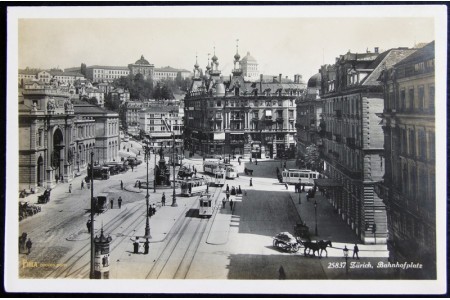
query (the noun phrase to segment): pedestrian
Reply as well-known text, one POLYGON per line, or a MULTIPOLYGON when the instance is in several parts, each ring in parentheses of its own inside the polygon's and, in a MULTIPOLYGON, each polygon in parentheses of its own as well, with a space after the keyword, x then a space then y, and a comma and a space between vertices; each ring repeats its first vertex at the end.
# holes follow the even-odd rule
POLYGON ((26 243, 26 246, 28 251, 27 254, 30 254, 32 246, 32 242, 30 238, 29 237, 26 243))
POLYGON ((209 193, 209 186, 207 182, 206 185, 206 193, 209 193))
POLYGON ((139 179, 138 184, 139 189, 141 189, 141 183, 139 179))
POLYGON ((163 192, 162 198, 161 203, 162 201, 162 206, 165 206, 165 202, 166 196, 165 198, 165 193, 163 192))
POLYGON ((239 184, 238 193, 238 194, 242 194, 242 191, 240 186, 239 184))
POLYGON ((121 190, 123 190, 123 183, 122 179, 120 184, 121 190))
POLYGON ((255 165, 259 164, 258 163, 257 159, 255 157, 255 165))
POLYGON ((134 172, 134 167, 135 166, 131 165, 132 172, 134 172))
POLYGON ((241 165, 241 159, 239 157, 238 160, 239 165, 241 165))
POLYGON ((252 178, 250 178, 250 186, 253 186, 252 182, 252 178))
POLYGON ((230 194, 227 190, 226 194, 227 202, 229 200, 230 194))
POLYGON ((354 246, 353 253, 353 258, 355 258, 355 254, 358 260, 359 258, 359 254, 358 256, 359 249, 356 243, 354 246))
POLYGON ((194 175, 195 177, 197 173, 197 169, 195 168, 194 168, 194 175))
POLYGON ((119 195, 118 201, 118 205, 119 209, 121 209, 122 199, 119 195))
POLYGON ((226 191, 228 194, 229 190, 229 185, 227 184, 226 191))
POLYGON ((89 219, 86 224, 88 232, 89 233, 91 233, 91 231, 92 225, 91 227, 92 223, 91 225, 91 220, 89 219))
POLYGON ((84 180, 82 180, 81 183, 81 190, 85 189, 84 188, 84 180))
POLYGON ((224 198, 222 200, 223 208, 225 208, 226 201, 224 196, 224 198))
POLYGON ((280 266, 279 271, 279 280, 285 280, 286 278, 286 276, 283 266, 280 266))
POLYGON ((305 192, 305 183, 302 183, 302 192, 305 192))
POLYGON ((232 199, 230 199, 230 207, 232 211, 233 209, 233 204, 234 204, 232 199))
POLYGON ((112 210, 113 208, 113 199, 110 200, 111 208, 112 210))
POLYGON ((250 157, 250 163, 252 163, 252 157, 250 157))
POLYGON ((154 215, 156 212, 156 205, 157 204, 153 203, 152 208, 152 214, 154 215))
POLYGON ((56 184, 58 183, 59 178, 56 174, 55 176, 56 184))
POLYGON ((285 185, 286 190, 288 190, 288 184, 286 182, 285 185))
POLYGON ((295 189, 295 193, 299 192, 298 191, 298 183, 295 183, 295 187, 294 185, 295 189))
POLYGON ((69 184, 69 193, 71 193, 72 188, 72 184, 69 184))

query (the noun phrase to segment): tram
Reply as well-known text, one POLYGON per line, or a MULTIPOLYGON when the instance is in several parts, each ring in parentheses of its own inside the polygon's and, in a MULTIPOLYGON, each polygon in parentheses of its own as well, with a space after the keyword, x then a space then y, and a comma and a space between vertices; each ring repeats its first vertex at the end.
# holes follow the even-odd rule
POLYGON ((208 188, 208 180, 204 178, 191 178, 193 179, 189 179, 181 180, 179 181, 181 186, 181 195, 184 196, 189 197, 195 194, 202 193, 206 193, 206 192, 208 188))
POLYGON ((226 178, 225 180, 226 175, 225 170, 221 169, 220 169, 216 171, 214 175, 214 182, 215 186, 224 186, 225 182, 226 178))
POLYGON ((284 183, 292 184, 299 183, 299 179, 301 183, 301 184, 305 184, 307 186, 313 186, 314 184, 314 179, 318 179, 319 177, 319 172, 305 169, 285 169, 282 173, 282 179, 284 183))
POLYGON ((233 179, 237 177, 237 173, 235 167, 233 165, 229 164, 224 164, 225 173, 226 173, 225 175, 227 179, 233 179))
POLYGON ((218 160, 210 160, 209 161, 205 161, 203 165, 203 170, 205 173, 209 173, 214 175, 216 171, 221 169, 222 167, 218 160))
POLYGON ((199 216, 204 218, 207 217, 207 218, 211 217, 213 211, 212 202, 212 198, 210 194, 208 194, 200 196, 199 201, 199 216))

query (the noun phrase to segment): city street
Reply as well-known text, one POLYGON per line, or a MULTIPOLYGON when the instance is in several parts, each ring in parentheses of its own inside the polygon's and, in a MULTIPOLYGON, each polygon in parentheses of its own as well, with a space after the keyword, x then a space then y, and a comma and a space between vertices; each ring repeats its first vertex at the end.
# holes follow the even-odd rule
MULTIPOLYGON (((105 235, 111 235, 110 278, 120 279, 279 279, 281 266, 287 279, 387 278, 397 276, 389 270, 376 269, 377 262, 387 262, 388 253, 384 245, 359 245, 361 260, 351 260, 353 245, 357 242, 356 235, 339 219, 328 200, 316 193, 318 236, 315 236, 315 221, 314 200, 306 201, 306 193, 295 194, 293 185, 287 189, 275 179, 277 167, 281 169, 283 162, 275 160, 260 160, 257 165, 244 160, 241 165, 233 160, 240 177, 225 182, 230 186, 241 187, 244 195, 230 196, 234 203, 232 211, 229 202, 222 208, 222 200, 225 196, 225 187, 212 187, 214 212, 210 219, 198 218, 198 196, 188 197, 177 197, 177 207, 171 207, 172 188, 158 188, 156 193, 149 189, 150 204, 158 204, 157 214, 150 218, 151 237, 149 254, 145 255, 143 248, 145 225, 145 190, 134 187, 136 180, 146 181, 146 167, 145 162, 124 174, 116 175, 105 181, 95 180, 93 193, 106 192, 116 200, 120 195, 123 199, 122 208, 118 210, 117 203, 105 212, 95 216, 95 234, 99 235, 102 227, 105 235), (313 240, 331 240, 332 244, 322 258, 305 256, 303 247, 296 253, 287 253, 272 245, 272 237, 281 232, 293 233, 294 226, 301 220, 307 224, 313 240), (349 269, 345 269, 344 246, 349 249, 349 269), (133 243, 138 236, 140 240, 139 254, 133 252, 133 243), (244 168, 252 169, 255 173, 250 177, 242 173, 244 168), (161 195, 165 192, 167 206, 160 207, 161 195), (121 179, 124 183, 124 192, 120 188, 121 179)), ((52 198, 50 202, 42 206, 42 212, 20 222, 20 232, 27 232, 34 242, 31 255, 22 254, 19 264, 20 276, 24 278, 89 278, 90 241, 86 226, 89 215, 90 189, 80 189, 82 176, 74 179, 72 193, 68 193, 68 184, 59 184, 52 192, 52 198), (61 265, 38 268, 27 267, 26 261, 61 265)), ((197 156, 191 159, 185 159, 184 164, 197 167, 199 176, 209 176, 201 171, 203 160, 197 156)), ((287 161, 287 168, 294 168, 294 161, 287 161)), ((149 180, 153 180, 153 166, 149 170, 149 180)))

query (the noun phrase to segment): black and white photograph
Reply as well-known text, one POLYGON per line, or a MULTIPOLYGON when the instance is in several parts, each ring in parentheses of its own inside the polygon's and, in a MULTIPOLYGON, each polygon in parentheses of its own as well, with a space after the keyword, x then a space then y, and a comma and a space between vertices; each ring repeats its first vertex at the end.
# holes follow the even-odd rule
POLYGON ((439 295, 447 293, 447 206, 446 147, 447 7, 440 5, 163 5, 154 4, 141 6, 7 6, 7 129, 6 158, 5 290, 14 293, 89 293, 306 295, 349 294, 439 295))

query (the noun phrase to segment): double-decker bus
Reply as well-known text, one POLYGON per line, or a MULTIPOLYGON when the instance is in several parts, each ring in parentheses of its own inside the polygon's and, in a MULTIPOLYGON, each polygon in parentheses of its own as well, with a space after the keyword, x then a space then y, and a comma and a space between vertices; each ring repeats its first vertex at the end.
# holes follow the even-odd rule
POLYGON ((314 184, 314 179, 318 179, 319 177, 319 172, 305 169, 285 169, 282 173, 282 179, 284 183, 293 184, 295 184, 301 182, 301 184, 305 184, 307 186, 313 186, 314 184))

